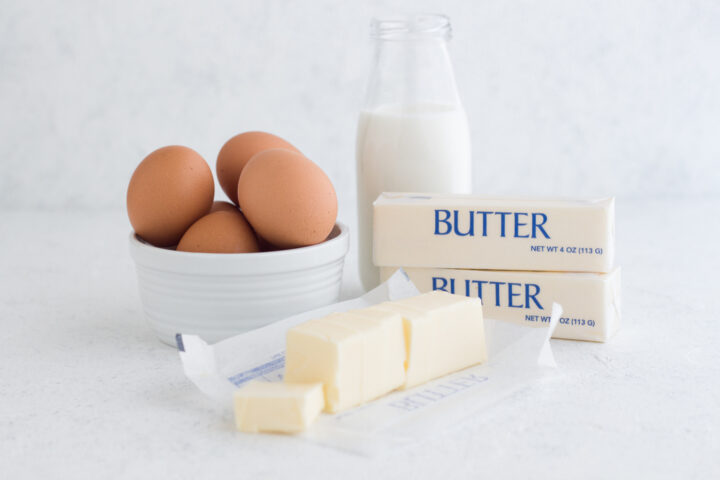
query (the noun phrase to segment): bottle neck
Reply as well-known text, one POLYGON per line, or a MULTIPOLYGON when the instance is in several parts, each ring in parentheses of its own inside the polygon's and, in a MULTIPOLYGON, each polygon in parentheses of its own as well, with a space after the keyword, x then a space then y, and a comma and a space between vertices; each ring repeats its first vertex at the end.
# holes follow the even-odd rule
POLYGON ((435 15, 415 15, 404 19, 374 20, 371 27, 375 48, 374 64, 366 99, 366 108, 371 109, 384 105, 396 105, 413 109, 420 104, 435 104, 443 106, 456 107, 460 104, 455 83, 454 74, 447 47, 447 42, 450 37, 450 24, 447 17, 435 15))
POLYGON ((449 18, 447 16, 438 14, 411 14, 411 15, 382 18, 374 18, 371 22, 371 36, 376 39, 389 40, 409 40, 434 38, 446 40, 450 39, 452 31, 449 18))

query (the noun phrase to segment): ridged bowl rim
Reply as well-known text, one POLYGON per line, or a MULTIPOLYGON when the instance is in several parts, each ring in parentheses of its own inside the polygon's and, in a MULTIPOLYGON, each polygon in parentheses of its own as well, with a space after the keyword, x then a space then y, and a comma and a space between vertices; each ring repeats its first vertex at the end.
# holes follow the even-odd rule
POLYGON ((327 240, 319 244, 298 248, 266 252, 230 254, 182 252, 150 245, 133 232, 129 233, 129 243, 130 253, 137 266, 161 271, 188 274, 209 275, 239 275, 246 276, 295 271, 315 268, 343 259, 349 250, 349 229, 344 223, 337 222, 327 240))

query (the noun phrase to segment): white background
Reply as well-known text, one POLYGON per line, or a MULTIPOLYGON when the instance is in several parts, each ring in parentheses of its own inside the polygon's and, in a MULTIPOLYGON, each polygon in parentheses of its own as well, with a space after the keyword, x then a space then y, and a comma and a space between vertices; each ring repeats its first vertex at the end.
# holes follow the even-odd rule
MULTIPOLYGON (((720 471, 720 334, 716 308, 720 193, 720 2, 711 0, 511 1, 390 2, 270 1, 177 2, 173 1, 0 1, 0 478, 407 478, 717 478, 720 471), (456 32, 451 46, 458 84, 472 127, 476 192, 617 196, 618 263, 623 267, 622 331, 608 343, 552 341, 559 367, 554 375, 408 450, 388 452, 385 458, 365 459, 282 436, 244 435, 234 431, 231 414, 215 411, 184 377, 175 351, 157 342, 143 317, 134 269, 126 247, 130 227, 124 211, 126 185, 135 166, 150 151, 167 144, 185 144, 199 151, 212 166, 223 141, 244 130, 266 130, 288 139, 327 171, 338 190, 341 220, 355 226, 354 136, 372 53, 367 26, 372 15, 408 10, 447 12, 456 32)), ((346 263, 345 296, 359 293, 352 254, 346 263)))
POLYGON ((137 163, 156 147, 180 143, 198 150, 213 167, 218 149, 232 135, 247 130, 264 129, 288 139, 328 172, 340 195, 342 221, 354 223, 354 148, 356 116, 362 102, 373 49, 367 28, 371 15, 410 9, 443 12, 451 16, 455 34, 451 45, 459 89, 470 120, 474 154, 474 183, 476 192, 581 195, 651 196, 719 194, 720 183, 720 3, 708 0, 677 1, 466 1, 434 2, 246 1, 177 2, 171 1, 32 2, 1 0, 0 15, 0 209, 80 209, 123 208, 128 179, 137 163))

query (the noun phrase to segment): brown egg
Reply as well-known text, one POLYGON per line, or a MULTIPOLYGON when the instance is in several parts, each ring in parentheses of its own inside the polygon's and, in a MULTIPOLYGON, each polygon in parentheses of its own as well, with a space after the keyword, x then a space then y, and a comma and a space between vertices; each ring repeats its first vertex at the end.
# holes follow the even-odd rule
POLYGON ((214 191, 214 183, 210 167, 198 153, 188 147, 180 146, 167 146, 150 153, 138 166, 132 176, 127 191, 127 210, 130 221, 136 233, 151 244, 162 247, 175 245, 192 223, 208 212, 213 201, 214 191))
POLYGON ((234 211, 232 212, 238 211, 237 206, 229 202, 223 201, 214 201, 210 209, 209 213, 212 213, 216 211, 234 211))
POLYGON ((247 253, 260 251, 254 231, 239 210, 231 211, 226 210, 210 213, 195 222, 182 237, 177 247, 177 251, 213 253, 247 253))
POLYGON ((281 138, 265 132, 246 132, 234 136, 223 145, 217 157, 216 170, 218 181, 226 195, 233 203, 238 204, 237 192, 238 180, 243 169, 248 162, 255 154, 265 150, 280 148, 300 153, 294 146, 281 138))
POLYGON ((246 166, 238 182, 238 195, 240 207, 257 234, 275 246, 282 248, 291 248, 316 244, 325 240, 334 226, 337 214, 337 198, 332 183, 322 169, 299 153, 278 149, 272 149, 256 154, 246 166))

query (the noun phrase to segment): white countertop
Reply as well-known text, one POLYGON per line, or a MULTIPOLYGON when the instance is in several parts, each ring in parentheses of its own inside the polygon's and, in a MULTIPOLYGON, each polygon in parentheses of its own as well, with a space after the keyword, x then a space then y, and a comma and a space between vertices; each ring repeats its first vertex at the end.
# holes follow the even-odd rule
MULTIPOLYGON (((720 292, 716 280, 720 265, 719 199, 709 200, 618 200, 618 260, 623 269, 623 325, 620 333, 607 344, 552 340, 552 344, 559 366, 555 374, 508 398, 505 402, 449 428, 413 447, 378 458, 359 457, 285 436, 240 434, 234 431, 231 416, 217 412, 183 375, 177 352, 156 340, 142 318, 133 265, 126 246, 129 227, 123 211, 83 213, 0 213, 0 478, 266 478, 314 476, 319 470, 319 478, 398 478, 400 474, 420 478, 612 478, 718 478, 720 472, 720 327, 713 306, 720 292)), ((345 297, 360 293, 352 263, 346 270, 344 293, 345 297)))

